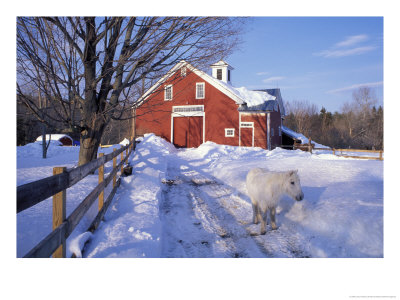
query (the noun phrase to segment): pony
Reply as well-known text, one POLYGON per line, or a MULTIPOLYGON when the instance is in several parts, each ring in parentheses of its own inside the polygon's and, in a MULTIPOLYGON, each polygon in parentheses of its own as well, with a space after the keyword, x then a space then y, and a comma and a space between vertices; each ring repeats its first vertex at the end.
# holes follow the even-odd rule
POLYGON ((280 200, 285 193, 297 201, 303 200, 304 196, 301 187, 297 169, 283 172, 275 172, 260 168, 254 168, 247 173, 246 180, 246 186, 252 203, 253 213, 253 223, 258 225, 261 220, 261 229, 260 234, 264 235, 266 232, 267 216, 267 211, 270 211, 271 228, 275 230, 278 228, 276 224, 276 208, 280 200))

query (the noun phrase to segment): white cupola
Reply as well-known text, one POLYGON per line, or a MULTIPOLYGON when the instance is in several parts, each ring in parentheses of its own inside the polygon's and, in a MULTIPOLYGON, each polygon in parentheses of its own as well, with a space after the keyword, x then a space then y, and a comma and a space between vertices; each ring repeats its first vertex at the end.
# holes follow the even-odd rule
POLYGON ((222 60, 220 60, 220 61, 210 66, 212 70, 212 77, 213 77, 227 83, 231 84, 232 72, 231 71, 235 69, 229 65, 229 64, 222 60))

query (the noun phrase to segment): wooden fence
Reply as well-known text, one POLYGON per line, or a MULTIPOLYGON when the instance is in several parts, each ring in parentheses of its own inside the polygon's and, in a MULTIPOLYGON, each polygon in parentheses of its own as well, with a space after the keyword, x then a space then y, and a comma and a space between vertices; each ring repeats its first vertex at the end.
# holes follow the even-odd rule
POLYGON ((112 145, 104 145, 100 144, 100 148, 108 148, 114 146, 112 145))
POLYGON ((134 140, 131 143, 106 155, 100 153, 99 158, 79 167, 68 169, 64 167, 57 167, 53 168, 53 176, 19 186, 17 188, 17 213, 25 210, 35 205, 52 196, 53 196, 53 231, 38 244, 27 253, 24 257, 58 257, 66 257, 66 240, 76 227, 82 218, 89 209, 95 200, 99 197, 99 212, 87 230, 92 232, 97 228, 114 196, 120 183, 121 178, 116 179, 119 169, 122 176, 124 164, 135 147, 134 140), (67 218, 66 216, 66 189, 77 183, 88 175, 93 173, 97 169, 99 169, 99 183, 89 194, 67 218), (113 168, 110 174, 104 180, 104 164, 113 159, 113 168), (113 179, 113 188, 104 203, 104 189, 113 179), (117 159, 118 155, 122 155, 119 163, 117 166, 117 159))
POLYGON ((324 148, 319 148, 315 147, 310 143, 311 144, 293 145, 283 145, 279 146, 282 148, 289 149, 294 149, 294 150, 298 149, 312 153, 313 150, 319 150, 332 151, 333 154, 338 156, 350 158, 364 159, 379 160, 383 160, 383 150, 374 150, 352 149, 346 149, 324 148), (373 153, 377 153, 380 155, 378 156, 365 156, 347 155, 342 153, 345 152, 352 152, 373 153))
POLYGON ((383 150, 372 150, 352 149, 331 149, 333 152, 333 154, 338 156, 352 158, 364 159, 383 160, 383 150), (379 157, 373 156, 365 156, 347 155, 342 153, 345 152, 353 152, 372 153, 379 153, 379 157))

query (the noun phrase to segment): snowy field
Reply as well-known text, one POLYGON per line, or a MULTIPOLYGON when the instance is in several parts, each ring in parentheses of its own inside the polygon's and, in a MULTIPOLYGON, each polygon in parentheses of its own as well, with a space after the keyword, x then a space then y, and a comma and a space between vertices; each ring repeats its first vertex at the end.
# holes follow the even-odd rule
MULTIPOLYGON (((208 142, 195 149, 176 149, 169 143, 153 135, 146 135, 130 158, 130 162, 134 166, 133 175, 122 179, 121 185, 101 225, 93 235, 84 232, 96 214, 97 202, 68 240, 67 253, 80 255, 84 241, 89 240, 82 253, 83 257, 211 257, 229 258, 242 257, 317 257, 322 258, 383 257, 383 162, 343 158, 331 155, 278 149, 268 151, 258 148, 248 148, 219 145, 208 142), (298 169, 305 198, 299 203, 285 195, 277 209, 278 230, 273 231, 268 224, 266 235, 259 235, 260 227, 251 223, 252 211, 245 184, 245 178, 248 171, 255 167, 261 167, 276 171, 298 169)), ((50 146, 48 160, 41 159, 40 145, 35 144, 17 147, 17 185, 52 175, 52 166, 75 166, 77 162, 79 148, 50 146)), ((46 201, 17 215, 17 256, 21 257, 51 231, 51 199, 46 201)), ((67 214, 69 214, 97 183, 97 175, 93 175, 67 190, 67 214)), ((106 165, 106 172, 110 172, 111 165, 106 165)), ((113 148, 104 148, 106 154, 113 148)))
MULTIPOLYGON (((17 147, 17 186, 41 179, 53 175, 53 167, 62 166, 69 168, 77 166, 78 162, 79 147, 62 147, 52 141, 48 151, 46 159, 42 159, 42 147, 40 143, 31 143, 24 146, 17 147)), ((17 214, 17 257, 22 257, 31 249, 52 231, 52 198, 48 199, 24 211, 17 214)), ((97 171, 94 175, 90 175, 67 190, 66 212, 68 216, 98 183, 98 175, 97 171)), ((71 249, 76 249, 80 238, 88 237, 88 234, 82 235, 86 230, 96 215, 99 202, 95 201, 92 207, 83 218, 78 226, 67 240, 67 257, 71 256, 73 252, 79 255, 79 251, 72 251, 71 249)), ((104 148, 99 151, 106 154, 112 152, 114 148, 119 149, 121 145, 115 145, 109 148, 104 148)), ((112 160, 105 165, 105 177, 111 172, 112 166, 112 160)), ((105 200, 112 188, 112 184, 108 185, 105 191, 105 200)))

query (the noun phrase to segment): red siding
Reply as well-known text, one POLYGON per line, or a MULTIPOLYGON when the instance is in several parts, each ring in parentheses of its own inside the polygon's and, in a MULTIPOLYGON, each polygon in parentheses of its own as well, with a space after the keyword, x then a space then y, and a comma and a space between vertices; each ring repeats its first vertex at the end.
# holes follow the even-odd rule
MULTIPOLYGON (((172 106, 187 105, 204 105, 205 117, 205 141, 212 141, 221 144, 234 145, 238 145, 238 127, 239 119, 238 106, 234 101, 214 87, 192 72, 188 70, 186 77, 180 77, 180 70, 173 76, 155 92, 149 98, 146 102, 137 109, 137 119, 136 126, 138 136, 147 133, 153 133, 166 139, 171 142, 171 118, 172 106), (205 82, 205 99, 195 99, 196 84, 200 82, 205 82), (170 101, 164 101, 164 87, 169 84, 173 84, 173 99, 170 101), (235 137, 225 137, 225 128, 235 128, 235 137)), ((185 118, 185 117, 174 118, 174 124, 176 119, 185 118)), ((177 121, 180 123, 185 121, 177 121)))
MULTIPOLYGON (((163 84, 149 97, 147 101, 138 108, 136 112, 137 116, 136 126, 138 135, 142 135, 145 133, 153 133, 164 138, 170 142, 174 139, 174 144, 179 147, 197 147, 204 141, 211 141, 220 144, 239 146, 239 118, 238 105, 230 98, 213 86, 188 69, 185 78, 181 76, 180 69, 163 84), (173 106, 181 106, 184 105, 204 105, 204 117, 173 117, 174 128, 172 133, 175 137, 171 137, 171 114, 173 106), (195 99, 196 95, 196 83, 205 82, 205 99, 195 99), (171 101, 164 101, 164 87, 169 84, 173 84, 173 97, 171 101), (235 131, 233 137, 225 137, 225 129, 231 128, 235 131)), ((265 113, 263 114, 242 115, 242 121, 254 122, 254 146, 267 149, 267 118, 265 113)), ((271 112, 270 116, 271 128, 274 128, 274 136, 271 136, 271 142, 272 148, 281 144, 281 138, 279 135, 279 127, 281 123, 279 112, 271 112)), ((242 130, 241 145, 252 146, 252 129, 247 128, 242 130)))
POLYGON ((65 146, 72 146, 72 142, 70 138, 64 137, 63 137, 58 140, 65 146))
POLYGON ((241 128, 240 131, 240 145, 246 147, 251 147, 253 142, 253 128, 241 128))
MULTIPOLYGON (((267 128, 268 113, 242 113, 241 122, 254 122, 254 146, 263 148, 268 150, 268 144, 267 139, 268 135, 267 128)), ((281 138, 279 135, 280 117, 280 112, 269 112, 270 116, 270 128, 271 126, 270 137, 271 149, 273 149, 277 146, 282 145, 281 138), (272 136, 272 130, 274 134, 272 136)), ((244 129, 248 130, 248 128, 241 128, 241 134, 244 129)))
POLYGON ((203 117, 196 117, 192 116, 190 117, 178 117, 174 118, 173 129, 173 136, 174 134, 173 142, 176 147, 183 147, 188 148, 197 147, 201 145, 203 137, 203 117))
MULTIPOLYGON (((245 113, 242 114, 241 122, 253 122, 254 124, 254 146, 257 147, 267 148, 267 118, 265 113, 262 114, 254 113, 251 114, 245 113)), ((241 132, 242 131, 247 128, 241 128, 241 132)))
POLYGON ((206 86, 206 93, 207 101, 205 107, 205 125, 206 131, 205 137, 206 141, 212 141, 219 144, 232 145, 239 145, 239 117, 238 106, 234 101, 218 90, 210 85, 206 86), (225 137, 225 128, 232 128, 235 130, 234 137, 225 137))

